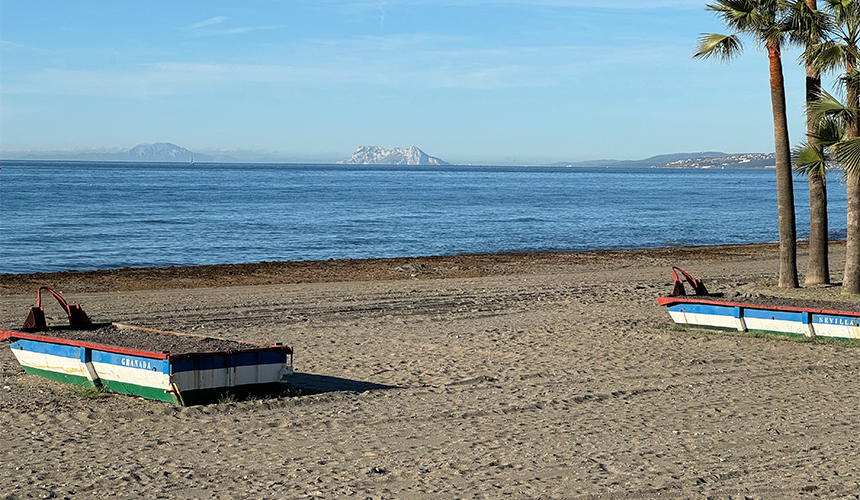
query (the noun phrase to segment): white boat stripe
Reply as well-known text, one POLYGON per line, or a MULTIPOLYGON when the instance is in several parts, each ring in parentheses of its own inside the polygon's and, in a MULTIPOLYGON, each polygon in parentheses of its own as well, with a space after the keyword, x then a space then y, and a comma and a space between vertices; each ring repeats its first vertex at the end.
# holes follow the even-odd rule
POLYGON ((92 364, 100 379, 125 383, 168 390, 170 389, 170 380, 168 375, 159 372, 136 368, 126 367, 118 365, 106 363, 93 362, 92 364))
POLYGON ((683 324, 707 326, 726 328, 733 329, 737 329, 737 324, 736 320, 733 316, 704 314, 694 313, 689 313, 677 311, 670 311, 670 315, 675 322, 679 324, 683 324))
POLYGON ((816 336, 827 337, 834 337, 852 339, 860 339, 860 327, 840 325, 831 325, 815 323, 814 328, 816 336))
POLYGON ((22 366, 34 368, 73 375, 77 375, 86 377, 86 371, 84 365, 76 358, 71 358, 41 353, 18 349, 11 349, 14 355, 22 366))
POLYGON ((807 333, 808 329, 804 323, 792 321, 744 317, 748 330, 755 330, 770 331, 788 333, 803 335, 807 333))
POLYGON ((174 382, 180 391, 191 390, 197 390, 259 383, 261 384, 279 382, 284 365, 279 364, 266 364, 253 366, 244 366, 211 370, 185 371, 174 374, 174 382))

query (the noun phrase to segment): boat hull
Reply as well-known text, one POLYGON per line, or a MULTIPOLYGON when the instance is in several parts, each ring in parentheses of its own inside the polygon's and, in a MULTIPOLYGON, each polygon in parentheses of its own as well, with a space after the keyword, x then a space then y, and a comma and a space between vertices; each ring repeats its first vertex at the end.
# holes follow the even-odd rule
POLYGON ((25 372, 65 383, 94 388, 182 405, 204 404, 216 402, 226 394, 241 396, 246 394, 278 391, 283 376, 292 373, 292 347, 286 346, 263 347, 248 343, 249 349, 225 352, 182 354, 160 353, 127 349, 20 332, 0 331, 0 338, 8 338, 13 353, 25 372))
POLYGON ((819 337, 846 340, 860 339, 860 312, 825 310, 808 308, 758 305, 679 297, 661 297, 658 304, 666 306, 670 316, 676 324, 745 332, 760 332, 794 336, 819 337))

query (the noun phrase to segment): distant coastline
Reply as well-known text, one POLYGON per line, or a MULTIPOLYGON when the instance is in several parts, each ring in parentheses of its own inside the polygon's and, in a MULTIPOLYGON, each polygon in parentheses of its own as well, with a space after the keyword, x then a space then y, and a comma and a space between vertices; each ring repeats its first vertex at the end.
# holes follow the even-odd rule
POLYGON ((771 153, 757 153, 731 154, 716 152, 702 152, 698 153, 681 153, 655 156, 641 160, 629 160, 625 161, 613 160, 601 160, 573 163, 557 163, 553 165, 576 167, 607 167, 650 168, 708 169, 746 169, 755 168, 760 169, 775 168, 775 155, 771 153))
MULTIPOLYGON (((289 161, 272 152, 242 152, 238 151, 210 153, 190 150, 172 143, 156 143, 152 144, 140 144, 128 150, 81 150, 0 152, 0 161, 86 161, 160 163, 189 163, 193 158, 195 163, 246 163, 351 165, 456 165, 427 154, 416 147, 387 149, 375 146, 361 146, 349 159, 336 161, 289 161)), ((609 159, 524 165, 484 165, 489 166, 533 166, 619 168, 731 169, 760 169, 775 168, 775 157, 773 153, 749 153, 733 154, 718 152, 694 152, 659 155, 639 160, 619 160, 609 159)), ((468 166, 477 166, 482 164, 468 164, 468 166)))

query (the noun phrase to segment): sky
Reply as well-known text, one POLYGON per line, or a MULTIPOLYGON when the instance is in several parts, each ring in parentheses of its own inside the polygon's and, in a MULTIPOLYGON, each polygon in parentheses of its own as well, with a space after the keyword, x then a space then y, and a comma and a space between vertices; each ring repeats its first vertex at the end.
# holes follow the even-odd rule
MULTIPOLYGON (((348 158, 359 146, 416 147, 452 163, 529 165, 607 159, 636 159, 677 152, 718 151, 733 153, 774 151, 767 54, 747 38, 743 55, 729 63, 691 59, 699 34, 727 31, 699 0, 395 0, 375 1, 317 0, 173 1, 149 0, 145 2, 0 0, 0 153, 39 150, 130 148, 140 143, 171 142, 194 151, 262 151, 287 162, 332 162, 348 158)), ((792 144, 803 141, 803 75, 796 50, 783 53, 792 144)))

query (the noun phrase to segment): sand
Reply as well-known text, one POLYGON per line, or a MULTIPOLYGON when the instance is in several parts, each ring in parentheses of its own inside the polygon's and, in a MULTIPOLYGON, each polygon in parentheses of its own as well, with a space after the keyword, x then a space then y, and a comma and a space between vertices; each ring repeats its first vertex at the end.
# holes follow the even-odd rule
MULTIPOLYGON (((545 498, 713 498, 717 499, 860 498, 860 348, 849 343, 812 343, 675 328, 656 296, 672 292, 670 265, 677 265, 704 281, 712 292, 762 293, 841 301, 838 287, 809 287, 794 291, 776 290, 777 251, 773 245, 741 246, 561 254, 534 254, 223 266, 0 277, 0 328, 20 328, 38 285, 54 286, 71 303, 80 303, 91 319, 254 342, 281 342, 295 346, 295 374, 289 378, 294 396, 180 408, 127 396, 96 397, 39 377, 25 375, 3 341, 0 345, 0 498, 545 498)), ((841 272, 845 244, 831 247, 834 278, 841 272)), ((62 321, 56 305, 46 301, 49 323, 62 321)))

